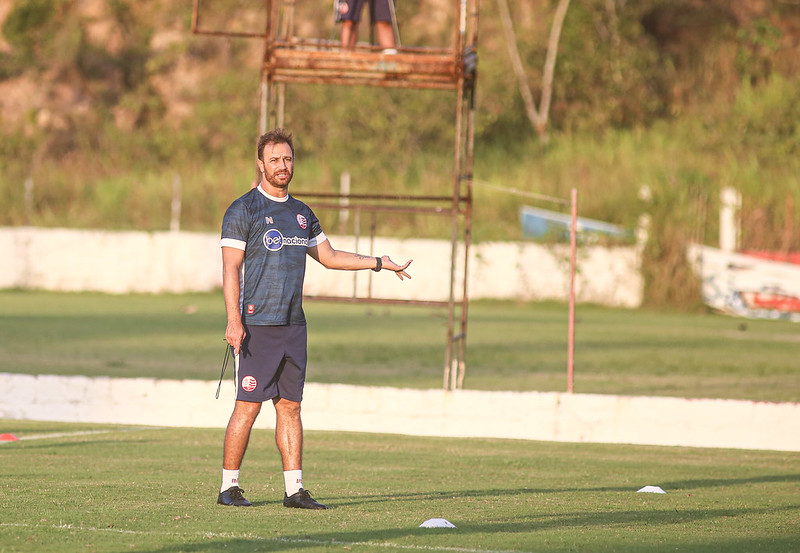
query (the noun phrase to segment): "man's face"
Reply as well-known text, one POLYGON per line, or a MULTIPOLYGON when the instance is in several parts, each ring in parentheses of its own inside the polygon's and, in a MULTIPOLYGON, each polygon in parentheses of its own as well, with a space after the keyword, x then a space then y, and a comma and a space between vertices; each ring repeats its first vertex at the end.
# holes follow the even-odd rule
POLYGON ((284 143, 275 144, 269 143, 264 146, 263 153, 263 162, 259 161, 259 167, 263 174, 266 181, 274 187, 283 189, 287 188, 293 176, 293 158, 291 149, 288 144, 284 143))

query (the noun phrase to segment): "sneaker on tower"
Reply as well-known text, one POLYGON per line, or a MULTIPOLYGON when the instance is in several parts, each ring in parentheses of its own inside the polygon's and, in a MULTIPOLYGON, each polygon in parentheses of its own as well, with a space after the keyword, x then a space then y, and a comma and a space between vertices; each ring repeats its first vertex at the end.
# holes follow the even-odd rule
POLYGON ((285 494, 283 504, 285 507, 296 508, 321 510, 322 509, 327 509, 327 507, 313 499, 308 491, 301 488, 299 491, 289 496, 285 494))
POLYGON ((232 487, 220 493, 217 500, 217 504, 224 505, 242 507, 247 507, 252 506, 252 503, 245 499, 243 495, 244 490, 236 486, 232 486, 232 487))

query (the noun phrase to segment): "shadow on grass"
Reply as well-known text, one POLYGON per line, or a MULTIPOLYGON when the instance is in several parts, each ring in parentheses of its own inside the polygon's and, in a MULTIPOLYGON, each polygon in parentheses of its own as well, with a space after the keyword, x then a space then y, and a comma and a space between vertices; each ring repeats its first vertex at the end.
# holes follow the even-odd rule
MULTIPOLYGON (((578 488, 532 488, 465 490, 443 490, 428 492, 372 494, 343 496, 333 496, 329 495, 319 499, 332 510, 352 506, 391 502, 448 501, 463 499, 496 499, 500 497, 518 497, 524 495, 552 495, 566 493, 591 492, 595 493, 610 492, 621 492, 634 493, 638 489, 627 485, 578 488)), ((715 488, 764 483, 779 483, 800 482, 800 474, 780 474, 749 478, 711 479, 688 480, 662 483, 660 487, 669 493, 702 488, 715 488)), ((252 505, 264 507, 276 504, 274 500, 254 501, 252 505)))
MULTIPOLYGON (((455 521, 456 529, 425 529, 417 527, 389 528, 359 531, 302 533, 292 536, 258 536, 256 532, 248 533, 248 537, 223 538, 210 534, 201 542, 167 545, 149 551, 164 553, 230 551, 294 551, 362 548, 366 551, 396 550, 467 551, 474 553, 498 553, 491 543, 491 535, 530 534, 530 542, 521 546, 497 544, 504 551, 524 551, 539 550, 549 542, 541 533, 548 532, 549 539, 553 539, 553 532, 565 532, 575 537, 573 542, 560 548, 572 550, 591 545, 591 549, 620 552, 646 551, 725 551, 740 552, 759 551, 782 552, 796 551, 797 536, 774 536, 759 538, 710 537, 696 542, 684 537, 684 525, 706 520, 800 511, 800 504, 778 508, 746 509, 706 509, 678 511, 670 509, 605 512, 581 511, 563 515, 543 513, 517 517, 514 521, 496 520, 473 524, 455 521), (659 527, 674 527, 674 539, 665 538, 659 527), (436 537, 447 535, 447 544, 436 545, 436 537), (610 531, 606 536, 590 534, 593 529, 610 531)), ((513 542, 519 543, 520 535, 513 542)))
MULTIPOLYGON (((91 436, 91 431, 85 435, 71 436, 55 436, 49 437, 42 442, 32 443, 31 440, 36 439, 35 437, 8 443, 7 448, 17 447, 21 450, 29 451, 36 450, 56 450, 75 447, 108 447, 117 448, 125 446, 142 444, 146 446, 150 445, 147 439, 143 438, 133 439, 97 439, 91 436), (84 441, 66 441, 65 438, 84 438, 84 441), (65 440, 56 442, 52 440, 65 440), (91 437, 91 442, 87 441, 91 437)), ((106 433, 119 432, 119 430, 111 431, 107 431, 102 430, 95 433, 101 434, 106 433)))
POLYGON ((672 482, 666 482, 660 486, 666 490, 669 489, 677 490, 733 486, 738 485, 749 484, 783 482, 800 482, 800 473, 789 474, 769 475, 755 477, 715 479, 680 480, 672 482))
MULTIPOLYGON (((403 494, 366 495, 339 497, 327 497, 326 501, 330 502, 332 507, 340 507, 377 502, 392 501, 452 500, 462 498, 482 498, 489 499, 505 496, 509 497, 532 494, 552 495, 564 493, 587 492, 636 492, 638 487, 624 486, 581 487, 565 488, 532 488, 436 491, 432 492, 419 492, 403 494)), ((800 482, 800 473, 738 478, 685 480, 661 483, 660 487, 669 493, 702 488, 714 488, 763 483, 777 483, 800 482)))

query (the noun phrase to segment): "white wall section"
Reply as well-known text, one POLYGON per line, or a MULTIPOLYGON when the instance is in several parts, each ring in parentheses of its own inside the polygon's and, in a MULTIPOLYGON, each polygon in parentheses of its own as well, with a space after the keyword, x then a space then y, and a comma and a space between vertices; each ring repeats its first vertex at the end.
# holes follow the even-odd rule
MULTIPOLYGON (((116 231, 8 227, 0 229, 0 288, 40 289, 56 291, 96 291, 110 293, 142 292, 147 293, 210 291, 221 287, 221 257, 219 236, 214 233, 116 231)), ((354 288, 363 297, 371 284, 373 297, 396 299, 447 300, 449 292, 451 246, 449 242, 436 240, 375 238, 374 251, 369 251, 369 239, 346 236, 329 236, 334 248, 372 255, 390 254, 395 261, 415 260, 410 268, 412 280, 402 282, 390 275, 370 271, 350 272, 327 270, 309 258, 305 290, 310 295, 352 296, 354 288)), ((543 245, 530 242, 494 242, 475 244, 470 249, 468 292, 470 299, 567 300, 569 286, 569 245, 543 245)), ((639 307, 642 301, 643 281, 640 272, 640 251, 634 246, 615 247, 583 246, 578 249, 576 287, 577 301, 620 307, 639 307)), ((463 278, 459 277, 456 289, 459 298, 463 287, 463 278)), ((463 264, 463 252, 461 248, 458 275, 463 264)))
MULTIPOLYGON (((550 392, 510 392, 425 390, 310 383, 306 384, 303 405, 304 427, 309 430, 349 431, 448 437, 484 437, 569 442, 646 444, 651 445, 800 451, 800 403, 774 403, 754 401, 621 396, 550 392)), ((224 381, 219 400, 215 399, 217 381, 133 379, 0 373, 0 418, 185 427, 224 428, 232 411, 234 390, 231 380, 224 381)), ((272 408, 265 409, 259 424, 275 427, 272 408)))

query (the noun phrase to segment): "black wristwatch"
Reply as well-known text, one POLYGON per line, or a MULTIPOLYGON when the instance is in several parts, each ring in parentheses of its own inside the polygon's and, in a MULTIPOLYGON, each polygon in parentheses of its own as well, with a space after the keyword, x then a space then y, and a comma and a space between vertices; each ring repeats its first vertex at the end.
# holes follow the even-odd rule
POLYGON ((376 267, 372 269, 373 271, 378 272, 382 270, 382 261, 381 257, 376 257, 376 267))

